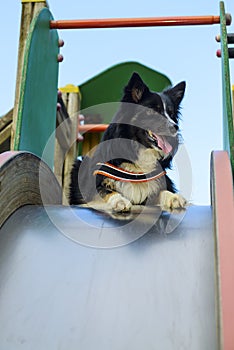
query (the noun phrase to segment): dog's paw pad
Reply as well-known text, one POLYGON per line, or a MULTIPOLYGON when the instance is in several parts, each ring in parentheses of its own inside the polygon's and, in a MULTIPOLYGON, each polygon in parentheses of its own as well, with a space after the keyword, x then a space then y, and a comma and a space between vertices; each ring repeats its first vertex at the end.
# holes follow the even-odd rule
POLYGON ((175 193, 172 193, 168 191, 162 191, 160 195, 160 205, 163 210, 169 211, 181 209, 185 209, 188 203, 187 202, 185 198, 179 194, 175 193))
POLYGON ((108 200, 108 203, 113 211, 118 212, 125 212, 130 211, 131 207, 132 206, 130 201, 125 198, 121 196, 122 195, 118 193, 110 196, 108 200))

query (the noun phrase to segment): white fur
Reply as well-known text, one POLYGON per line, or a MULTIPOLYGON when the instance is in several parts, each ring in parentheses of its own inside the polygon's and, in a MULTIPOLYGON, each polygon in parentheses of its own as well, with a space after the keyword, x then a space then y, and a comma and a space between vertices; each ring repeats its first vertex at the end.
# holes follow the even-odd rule
POLYGON ((165 101, 162 100, 164 109, 164 114, 171 124, 176 125, 176 124, 171 118, 168 114, 166 109, 166 105, 165 101))
MULTIPOLYGON (((176 209, 181 209, 185 208, 187 203, 185 199, 179 194, 164 190, 166 186, 164 177, 148 182, 137 183, 116 181, 111 179, 104 179, 105 186, 117 192, 107 197, 107 202, 113 211, 119 212, 122 211, 130 211, 132 204, 142 204, 147 198, 151 197, 151 204, 159 204, 162 210, 170 211, 176 209), (152 197, 155 199, 152 201, 152 197)), ((135 163, 122 163, 120 167, 126 170, 137 173, 144 172, 146 173, 155 170, 155 161, 160 158, 160 151, 150 148, 152 149, 141 149, 139 152, 139 157, 135 163)))
POLYGON ((160 205, 162 209, 168 211, 176 209, 183 209, 186 207, 187 203, 187 202, 180 194, 176 193, 171 193, 170 191, 164 190, 166 191, 161 191, 159 198, 160 205))
POLYGON ((134 172, 145 172, 145 173, 153 171, 155 167, 156 160, 160 160, 162 152, 157 149, 149 148, 141 148, 139 151, 138 158, 133 165, 133 163, 122 163, 120 166, 126 170, 134 172))
POLYGON ((116 185, 116 190, 119 192, 126 198, 132 202, 132 204, 140 204, 144 202, 149 196, 155 194, 156 198, 157 197, 160 191, 160 186, 157 180, 153 180, 153 181, 142 183, 136 184, 138 183, 128 183, 118 182, 116 185))
MULTIPOLYGON (((165 184, 165 178, 160 179, 147 182, 137 183, 116 181, 108 179, 108 187, 114 189, 118 192, 122 194, 122 196, 129 200, 133 204, 140 204, 146 200, 149 197, 153 195, 157 198, 160 192, 166 186, 162 186, 165 184)), ((160 152, 154 149, 141 149, 139 152, 139 156, 135 164, 131 163, 122 163, 120 167, 126 170, 137 173, 143 172, 147 173, 153 171, 155 168, 155 161, 161 157, 160 152)))
POLYGON ((112 210, 118 212, 125 211, 129 211, 131 207, 131 202, 125 198, 120 194, 119 193, 115 193, 111 195, 108 198, 107 202, 110 206, 112 210))

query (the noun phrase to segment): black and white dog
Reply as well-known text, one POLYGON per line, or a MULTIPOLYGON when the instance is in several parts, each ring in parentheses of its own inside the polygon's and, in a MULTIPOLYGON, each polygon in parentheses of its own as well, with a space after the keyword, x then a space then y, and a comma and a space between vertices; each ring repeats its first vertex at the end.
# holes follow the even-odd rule
POLYGON ((178 149, 179 141, 179 116, 180 104, 183 98, 185 90, 185 82, 181 82, 175 86, 160 93, 150 91, 137 73, 133 73, 132 77, 125 88, 123 97, 119 109, 105 132, 101 141, 91 157, 86 156, 82 161, 76 160, 71 173, 70 196, 70 205, 86 203, 100 197, 109 205, 110 209, 116 212, 130 211, 132 205, 145 204, 158 205, 164 210, 182 209, 186 207, 187 202, 175 189, 174 184, 166 174, 166 169, 170 168, 173 157, 178 149))

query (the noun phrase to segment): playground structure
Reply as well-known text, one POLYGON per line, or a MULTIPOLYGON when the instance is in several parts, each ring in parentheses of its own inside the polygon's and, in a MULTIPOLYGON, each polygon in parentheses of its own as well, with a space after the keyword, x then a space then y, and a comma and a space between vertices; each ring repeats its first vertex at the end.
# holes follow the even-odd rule
MULTIPOLYGON (((0 303, 1 349, 77 349, 102 349, 147 348, 176 349, 182 347, 193 349, 213 349, 234 350, 234 216, 233 195, 234 141, 229 62, 232 52, 228 45, 232 41, 226 30, 231 21, 230 16, 225 14, 224 3, 220 2, 220 16, 214 16, 140 19, 70 21, 55 21, 43 2, 34 2, 29 33, 21 34, 23 49, 19 55, 16 101, 13 116, 11 151, 0 154, 0 175, 1 183, 0 200, 2 233, 0 237, 2 296, 0 303), (97 245, 103 234, 110 232, 110 238, 131 235, 136 228, 87 208, 74 208, 76 219, 68 207, 62 205, 62 193, 59 182, 67 186, 66 181, 61 179, 61 166, 53 158, 65 158, 59 139, 65 137, 62 128, 57 142, 55 132, 57 95, 59 42, 57 28, 98 28, 102 27, 203 24, 208 25, 220 23, 220 34, 223 83, 223 96, 224 150, 211 152, 211 184, 212 214, 209 208, 191 207, 181 223, 175 215, 170 218, 176 225, 172 236, 166 236, 168 216, 163 216, 158 227, 156 222, 139 240, 118 249, 94 249, 89 247, 109 247, 102 242, 102 246, 97 245), (97 241, 74 243, 59 233, 70 229, 68 237, 75 237, 78 230, 84 237, 95 236, 97 241), (32 137, 33 129, 39 137, 32 137), (41 99, 45 102, 41 109, 41 99), (48 79, 46 84, 43 77, 48 79)), ((71 120, 67 124, 68 144, 72 145, 65 161, 65 172, 69 173, 72 162, 77 153, 77 128, 90 129, 90 125, 78 126, 76 113, 79 109, 79 90, 69 87, 62 91, 68 102, 67 107, 71 120)), ((143 227, 147 220, 154 224, 157 210, 134 218, 138 226, 143 227)), ((24 2, 22 16, 33 4, 24 2)), ((104 130, 107 123, 102 127, 92 124, 92 129, 104 130)))

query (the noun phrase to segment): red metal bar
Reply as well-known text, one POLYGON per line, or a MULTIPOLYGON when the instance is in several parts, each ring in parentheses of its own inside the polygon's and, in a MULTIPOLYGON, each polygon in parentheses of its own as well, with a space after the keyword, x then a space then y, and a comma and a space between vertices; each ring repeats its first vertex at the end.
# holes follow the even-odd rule
POLYGON ((84 124, 82 125, 78 124, 78 132, 82 132, 80 133, 87 132, 92 132, 90 133, 97 132, 104 132, 107 128, 109 124, 84 124))
MULTIPOLYGON (((52 20, 50 23, 50 29, 80 29, 103 28, 107 28, 130 27, 137 27, 160 26, 174 26, 197 25, 209 25, 216 24, 220 23, 220 16, 183 16, 179 17, 163 17, 141 18, 124 18, 102 19, 93 19, 71 20, 52 20)), ((227 25, 231 24, 231 15, 227 14, 227 25)))

